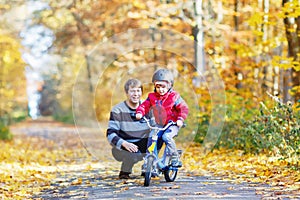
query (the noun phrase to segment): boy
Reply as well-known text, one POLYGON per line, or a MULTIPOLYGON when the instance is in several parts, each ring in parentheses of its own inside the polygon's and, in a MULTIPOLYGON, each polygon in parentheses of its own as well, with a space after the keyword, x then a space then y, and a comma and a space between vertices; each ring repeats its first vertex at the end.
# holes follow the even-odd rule
MULTIPOLYGON (((157 124, 164 126, 171 120, 176 122, 177 126, 172 126, 165 131, 162 138, 166 145, 165 153, 165 157, 171 157, 173 166, 181 167, 182 165, 181 161, 179 161, 175 142, 173 138, 177 135, 179 130, 182 125, 188 114, 188 107, 186 103, 177 92, 173 90, 174 78, 172 73, 167 69, 159 69, 153 73, 152 82, 154 85, 154 92, 148 94, 148 98, 136 109, 136 118, 139 120, 151 110, 152 110, 157 124)), ((168 163, 165 163, 166 166, 168 163)))

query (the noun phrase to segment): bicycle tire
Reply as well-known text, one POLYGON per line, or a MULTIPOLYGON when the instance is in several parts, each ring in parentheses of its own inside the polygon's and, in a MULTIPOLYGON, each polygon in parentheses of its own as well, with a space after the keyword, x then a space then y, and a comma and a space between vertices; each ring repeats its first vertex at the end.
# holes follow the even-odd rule
POLYGON ((144 182, 144 186, 149 186, 151 181, 151 175, 153 167, 154 158, 153 156, 149 156, 147 159, 147 164, 145 173, 144 182))
POLYGON ((178 169, 167 169, 169 170, 165 170, 164 173, 165 180, 168 182, 172 182, 175 181, 176 177, 177 177, 178 169))

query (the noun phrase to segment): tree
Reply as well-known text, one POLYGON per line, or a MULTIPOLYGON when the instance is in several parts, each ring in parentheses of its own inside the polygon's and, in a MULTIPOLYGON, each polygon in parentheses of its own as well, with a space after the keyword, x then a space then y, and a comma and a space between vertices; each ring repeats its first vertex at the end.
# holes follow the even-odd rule
POLYGON ((1 68, 0 73, 0 121, 4 120, 6 124, 10 123, 10 119, 13 117, 14 111, 19 110, 26 110, 27 106, 26 107, 27 102, 26 95, 26 81, 24 73, 19 72, 24 72, 25 64, 21 57, 20 49, 21 47, 19 41, 12 37, 7 35, 0 34, 0 64, 1 68))
POLYGON ((20 32, 24 24, 26 13, 19 15, 11 15, 17 12, 24 11, 25 7, 24 4, 25 0, 15 1, 4 0, 0 2, 0 73, 0 121, 4 122, 6 125, 15 120, 26 117, 28 111, 27 88, 25 73, 25 69, 26 65, 22 57, 22 52, 25 50, 21 43, 20 32))
POLYGON ((205 66, 206 60, 205 62, 204 41, 204 30, 202 18, 203 18, 202 4, 202 0, 195 0, 194 3, 195 16, 195 20, 196 22, 194 27, 193 28, 193 34, 195 42, 195 66, 198 72, 202 74, 204 74, 205 70, 205 66))
POLYGON ((288 57, 289 57, 293 58, 293 61, 289 64, 291 64, 291 78, 292 82, 291 87, 293 87, 292 92, 296 101, 300 100, 300 55, 299 57, 300 49, 300 18, 299 7, 300 9, 299 1, 293 0, 292 1, 288 0, 283 0, 282 3, 284 14, 284 19, 283 17, 285 28, 286 36, 288 43, 288 57))

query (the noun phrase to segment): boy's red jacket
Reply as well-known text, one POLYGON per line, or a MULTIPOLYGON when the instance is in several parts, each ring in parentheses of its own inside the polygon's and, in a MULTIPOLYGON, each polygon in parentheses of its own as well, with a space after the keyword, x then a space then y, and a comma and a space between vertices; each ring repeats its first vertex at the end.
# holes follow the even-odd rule
POLYGON ((152 110, 155 117, 157 123, 161 125, 165 125, 166 124, 171 120, 175 122, 178 120, 180 120, 184 121, 186 118, 188 114, 189 108, 188 110, 188 106, 186 103, 176 91, 172 90, 162 96, 155 92, 149 93, 148 98, 136 109, 136 113, 139 113, 143 115, 143 116, 152 110))

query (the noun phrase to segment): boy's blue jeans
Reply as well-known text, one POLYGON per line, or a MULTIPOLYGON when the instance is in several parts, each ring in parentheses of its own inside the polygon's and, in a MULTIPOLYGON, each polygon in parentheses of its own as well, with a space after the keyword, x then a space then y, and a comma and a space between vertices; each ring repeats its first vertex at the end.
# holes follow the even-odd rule
MULTIPOLYGON (((168 128, 168 129, 163 132, 165 133, 159 133, 160 136, 162 134, 161 138, 162 140, 166 145, 166 146, 163 157, 163 161, 165 165, 169 164, 165 162, 169 162, 166 159, 167 155, 169 157, 173 155, 173 154, 177 154, 177 150, 176 145, 174 138, 175 137, 178 135, 179 127, 175 125, 168 128)), ((148 147, 151 143, 151 140, 148 141, 148 147)), ((161 145, 158 145, 158 150, 160 149, 161 145)), ((153 133, 151 131, 150 135, 151 137, 153 133)))

